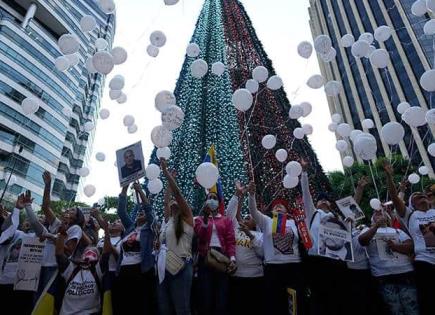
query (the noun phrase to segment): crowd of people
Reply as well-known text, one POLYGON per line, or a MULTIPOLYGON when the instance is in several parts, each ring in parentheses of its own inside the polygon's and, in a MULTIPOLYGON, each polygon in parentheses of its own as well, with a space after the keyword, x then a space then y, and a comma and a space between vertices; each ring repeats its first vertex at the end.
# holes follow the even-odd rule
MULTIPOLYGON (((0 293, 4 308, 15 314, 31 314, 49 290, 56 284, 55 299, 59 314, 106 314, 104 309, 111 308, 114 314, 200 314, 275 314, 311 314, 315 315, 368 314, 426 315, 435 314, 435 200, 431 190, 411 193, 406 204, 404 195, 396 189, 391 166, 385 165, 386 183, 392 203, 386 203, 372 213, 368 220, 357 221, 344 217, 328 194, 320 194, 316 201, 311 197, 307 172, 308 164, 302 160, 301 188, 303 196, 303 220, 290 209, 288 200, 276 199, 268 209, 257 209, 256 188, 252 182, 245 186, 236 181, 234 195, 229 201, 224 214, 220 213, 218 195, 209 192, 197 218, 177 185, 175 173, 169 170, 163 158, 160 164, 168 183, 164 198, 164 219, 159 223, 145 194, 138 182, 131 185, 138 196, 138 208, 133 219, 129 214, 127 198, 128 186, 123 187, 118 200, 117 214, 119 219, 113 222, 106 222, 98 208, 92 209, 89 219, 80 208, 66 209, 58 218, 50 208, 51 178, 47 171, 43 176, 45 186, 41 213, 38 217, 33 210, 30 192, 20 195, 13 210, 1 209, 0 260, 0 293), (44 245, 37 291, 14 290, 21 245, 26 238, 38 238, 44 245), (343 245, 331 240, 322 240, 319 235, 324 228, 337 226, 352 234, 351 247, 353 259, 346 259, 346 253, 327 256, 320 253, 343 245), (397 236, 384 241, 389 256, 384 253, 377 240, 386 235, 397 236), (310 247, 306 246, 307 235, 302 235, 301 226, 307 226, 310 247), (25 212, 26 219, 19 224, 20 212, 25 212), (249 215, 243 217, 243 208, 247 203, 249 215), (99 230, 104 230, 104 237, 99 239, 99 230)), ((354 198, 358 203, 368 182, 364 177, 359 181, 354 198)))

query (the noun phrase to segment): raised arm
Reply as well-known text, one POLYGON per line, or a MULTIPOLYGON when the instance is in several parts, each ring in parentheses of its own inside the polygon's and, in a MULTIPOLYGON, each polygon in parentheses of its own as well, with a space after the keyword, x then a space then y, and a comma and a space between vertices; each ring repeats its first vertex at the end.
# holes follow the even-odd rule
POLYGON ((249 197, 248 202, 248 206, 250 214, 255 221, 258 226, 259 226, 263 231, 265 227, 267 222, 267 218, 265 215, 258 211, 256 202, 255 195, 256 188, 254 182, 250 182, 248 189, 249 197))
POLYGON ((24 207, 26 214, 33 229, 38 237, 41 237, 48 233, 47 229, 40 223, 34 211, 33 212, 32 204, 33 200, 31 196, 31 193, 28 189, 25 194, 23 194, 18 197, 17 204, 20 203, 20 207, 24 207))
POLYGON ((365 188, 369 183, 369 180, 367 176, 364 176, 360 178, 360 179, 355 190, 354 200, 355 200, 357 204, 361 204, 360 203, 362 199, 365 188))
POLYGON ((146 219, 146 220, 149 224, 149 227, 154 221, 154 216, 153 218, 152 208, 147 197, 146 196, 141 186, 138 182, 133 183, 133 187, 136 192, 139 196, 142 202, 140 204, 140 208, 144 211, 146 219))
POLYGON ((245 188, 243 187, 239 181, 236 181, 235 186, 235 193, 234 195, 230 200, 227 207, 226 212, 225 212, 227 217, 229 218, 234 222, 237 218, 237 214, 238 214, 241 207, 242 206, 240 201, 241 201, 245 192, 245 188))
POLYGON ((170 203, 172 194, 172 190, 169 184, 168 184, 165 190, 164 197, 164 220, 166 223, 169 219, 171 214, 170 207, 170 203))
POLYGON ((399 243, 396 243, 391 240, 388 241, 388 246, 392 251, 409 256, 413 254, 414 250, 414 244, 412 240, 410 239, 408 239, 403 242, 399 243))
POLYGON ((123 187, 118 199, 118 202, 117 213, 120 219, 126 230, 128 230, 134 223, 132 219, 130 217, 127 212, 127 193, 128 185, 123 187))
POLYGON ((405 217, 406 213, 406 206, 403 200, 399 197, 393 178, 393 169, 391 165, 387 162, 384 162, 384 165, 383 165, 385 173, 386 179, 387 188, 394 206, 396 210, 400 217, 405 217))
POLYGON ((58 262, 59 271, 63 273, 66 269, 68 267, 69 263, 68 259, 65 253, 65 245, 64 247, 65 240, 67 236, 66 231, 64 226, 63 225, 59 228, 59 232, 55 243, 55 253, 57 264, 58 262))
POLYGON ((368 229, 363 234, 362 232, 358 238, 359 243, 363 246, 367 246, 371 243, 370 242, 376 234, 378 229, 382 226, 384 226, 386 223, 385 219, 381 218, 383 219, 380 219, 375 223, 368 229))
POLYGON ((51 180, 52 182, 51 174, 47 171, 45 171, 42 176, 43 177, 44 185, 44 189, 42 207, 41 207, 44 214, 49 225, 53 224, 53 223, 56 218, 56 217, 50 206, 51 200, 51 180))
POLYGON ((305 221, 307 226, 309 227, 310 225, 311 220, 316 210, 309 187, 309 183, 308 174, 306 170, 309 164, 305 160, 301 160, 301 166, 303 167, 303 171, 301 177, 301 187, 305 213, 305 221))
POLYGON ((101 228, 102 229, 105 231, 108 229, 108 223, 102 216, 99 210, 100 209, 93 207, 95 208, 92 208, 90 213, 92 217, 94 217, 97 221, 101 228))

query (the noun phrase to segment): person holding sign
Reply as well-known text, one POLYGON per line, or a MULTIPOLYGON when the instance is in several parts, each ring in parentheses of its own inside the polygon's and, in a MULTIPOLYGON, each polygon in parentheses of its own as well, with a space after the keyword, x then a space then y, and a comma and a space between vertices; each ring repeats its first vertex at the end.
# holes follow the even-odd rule
POLYGON ((141 142, 137 142, 124 148, 117 150, 116 153, 118 172, 119 179, 121 187, 123 187, 139 179, 145 175, 144 160, 141 142))

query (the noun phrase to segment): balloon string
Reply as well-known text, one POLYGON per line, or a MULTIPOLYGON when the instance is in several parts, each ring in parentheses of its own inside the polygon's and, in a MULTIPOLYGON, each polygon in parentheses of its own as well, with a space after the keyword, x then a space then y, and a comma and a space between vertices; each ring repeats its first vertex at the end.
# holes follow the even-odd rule
POLYGON ((256 93, 254 104, 251 111, 250 115, 246 124, 245 124, 243 132, 240 138, 243 139, 243 138, 249 127, 249 124, 252 118, 253 114, 255 110, 255 108, 258 102, 258 95, 267 88, 265 87, 264 86, 261 90, 256 93))
POLYGON ((262 195, 270 185, 277 177, 283 173, 283 171, 281 171, 273 177, 265 186, 262 192, 262 195))
POLYGON ((372 179, 373 184, 375 188, 375 189, 378 199, 380 199, 380 197, 378 189, 375 178, 373 173, 372 166, 373 162, 371 160, 369 163, 369 167, 372 179))

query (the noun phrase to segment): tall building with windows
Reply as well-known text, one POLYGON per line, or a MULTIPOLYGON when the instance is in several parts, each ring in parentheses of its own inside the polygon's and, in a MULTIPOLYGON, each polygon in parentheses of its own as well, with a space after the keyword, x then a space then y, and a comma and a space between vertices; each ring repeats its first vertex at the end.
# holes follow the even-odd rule
POLYGON ((12 200, 18 194, 29 189, 38 205, 42 202, 43 186, 42 173, 46 170, 52 174, 54 199, 73 200, 80 184, 79 169, 86 164, 92 149, 93 132, 84 132, 84 124, 89 121, 95 122, 100 104, 104 82, 104 75, 88 73, 85 65, 86 59, 94 53, 94 43, 97 38, 105 38, 111 47, 115 31, 115 16, 104 14, 94 0, 0 0, 0 160, 1 174, 0 189, 2 193, 9 175, 13 169, 12 181, 6 191, 5 198, 12 200), (65 33, 75 34, 80 42, 79 63, 63 73, 57 70, 54 63, 56 58, 61 55, 57 45, 58 38, 65 33), (35 114, 28 116, 22 111, 21 104, 26 97, 36 97, 41 100, 39 108, 35 114), (95 17, 98 27, 90 33, 84 34, 80 29, 80 19, 85 15, 91 15, 95 17), (67 114, 69 108, 72 115, 67 114))
POLYGON ((337 52, 336 60, 325 64, 319 57, 319 62, 322 74, 327 80, 337 80, 343 83, 343 92, 337 97, 327 97, 331 113, 340 113, 345 121, 350 124, 353 128, 363 130, 361 123, 364 119, 372 119, 375 127, 367 131, 373 134, 378 142, 378 154, 387 156, 391 153, 401 153, 404 157, 412 159, 415 165, 426 165, 430 171, 430 175, 434 177, 435 159, 427 153, 427 146, 433 142, 434 128, 426 125, 417 129, 402 123, 405 129, 405 139, 397 146, 392 147, 387 145, 380 136, 382 126, 391 121, 403 122, 397 110, 398 103, 404 102, 427 109, 431 107, 431 95, 423 90, 419 84, 419 80, 422 74, 434 66, 434 54, 433 39, 423 33, 423 26, 433 13, 427 13, 421 17, 414 16, 411 12, 411 7, 415 0, 360 0, 356 1, 340 0, 310 0, 309 14, 313 38, 321 34, 329 35, 337 52), (374 42, 375 47, 386 49, 389 53, 391 61, 386 69, 377 69, 372 66, 368 58, 355 59, 351 53, 351 48, 344 48, 339 41, 344 34, 352 34, 357 40, 362 33, 369 32, 373 34, 375 29, 382 25, 390 26, 393 31, 391 38, 382 43, 374 42))

